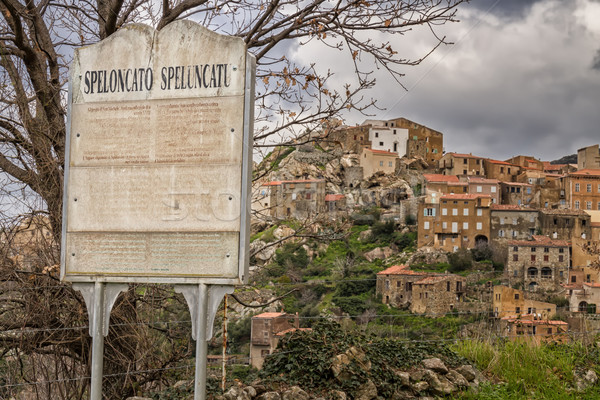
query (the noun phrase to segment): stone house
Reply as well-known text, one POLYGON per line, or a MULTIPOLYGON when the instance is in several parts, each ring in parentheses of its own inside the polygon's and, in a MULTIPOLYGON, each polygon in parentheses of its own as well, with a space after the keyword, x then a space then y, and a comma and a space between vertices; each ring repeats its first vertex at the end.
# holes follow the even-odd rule
POLYGON ((523 169, 530 169, 543 171, 544 167, 544 163, 542 161, 538 160, 531 156, 518 155, 520 156, 515 156, 505 161, 511 164, 517 165, 523 169))
POLYGON ((565 240, 569 241, 575 238, 582 238, 586 239, 591 237, 591 218, 589 214, 581 210, 545 209, 539 209, 539 219, 541 234, 551 237, 553 239, 565 240))
POLYGON ((377 172, 382 172, 386 174, 393 174, 396 169, 397 163, 399 160, 397 153, 390 152, 382 150, 376 150, 365 148, 363 148, 359 158, 359 163, 363 170, 363 179, 367 179, 377 172))
POLYGON ((495 179, 488 179, 483 177, 471 176, 461 176, 459 180, 468 184, 468 194, 489 195, 492 201, 492 204, 501 204, 500 187, 500 182, 495 179))
POLYGON ((490 213, 491 199, 489 195, 464 194, 450 194, 441 196, 437 202, 424 202, 419 205, 418 220, 418 247, 430 246, 448 251, 455 251, 460 248, 474 248, 478 242, 488 242, 490 237, 490 213))
POLYGON ((461 308, 460 303, 464 302, 464 297, 466 286, 466 278, 458 275, 450 274, 445 274, 441 275, 433 275, 427 276, 417 281, 413 285, 413 292, 412 301, 409 308, 411 312, 418 314, 439 315, 443 315, 461 308))
POLYGON ((600 169, 585 169, 567 174, 566 181, 567 201, 569 208, 577 210, 600 210, 600 169))
POLYGON ((344 151, 359 154, 362 148, 371 146, 371 143, 369 139, 369 135, 370 125, 365 125, 363 126, 341 126, 331 129, 326 136, 321 142, 328 148, 333 148, 337 147, 342 149, 344 151))
POLYGON ((522 205, 526 206, 531 204, 534 198, 534 189, 533 185, 524 183, 516 182, 500 182, 501 192, 501 204, 516 205, 520 206, 522 205))
POLYGON ((539 227, 538 210, 515 205, 501 205, 495 204, 490 207, 490 240, 496 243, 505 245, 510 240, 525 240, 538 233, 539 227))
POLYGON ((489 179, 495 179, 499 181, 510 182, 514 181, 519 174, 522 169, 517 165, 502 161, 490 159, 484 159, 484 169, 486 173, 486 177, 489 179))
POLYGON ((485 177, 484 160, 482 157, 474 156, 471 154, 447 153, 441 157, 438 163, 438 167, 444 175, 456 175, 460 176, 463 175, 480 176, 485 177))
POLYGON ((413 284, 427 276, 428 274, 424 272, 413 271, 406 265, 396 265, 376 274, 376 294, 381 295, 383 303, 396 307, 403 308, 408 306, 412 302, 413 288, 413 284))
POLYGON ((563 321, 540 319, 532 316, 528 318, 516 318, 506 317, 502 319, 502 328, 504 336, 513 341, 525 341, 529 343, 536 344, 548 342, 564 342, 569 341, 568 330, 568 323, 563 321))
POLYGON ((299 318, 297 314, 293 315, 282 312, 267 312, 252 317, 251 324, 250 359, 250 364, 254 367, 258 369, 262 367, 265 357, 272 353, 277 346, 280 337, 279 333, 287 332, 291 329, 299 329, 299 318))
POLYGON ((454 175, 432 174, 423 174, 424 181, 422 194, 429 195, 433 193, 441 194, 462 193, 468 193, 468 184, 465 182, 460 182, 458 176, 454 175))
POLYGON ((567 174, 567 173, 576 171, 577 167, 572 164, 552 164, 549 162, 543 162, 544 168, 543 167, 544 172, 549 173, 547 174, 562 175, 567 174))
POLYGON ((327 194, 325 197, 326 210, 329 216, 336 217, 347 213, 346 195, 340 194, 327 194))
POLYGON ((556 305, 554 304, 528 299, 524 291, 501 285, 498 285, 493 287, 493 302, 492 304, 494 317, 499 318, 509 317, 516 318, 526 315, 536 315, 546 320, 552 318, 556 313, 556 305))
POLYGON ((561 289, 561 285, 568 283, 570 263, 570 242, 562 240, 553 240, 546 236, 534 235, 531 240, 508 241, 508 258, 505 269, 506 278, 511 287, 520 286, 525 290, 530 291, 540 290, 545 291, 553 291, 561 289))
POLYGON ((262 186, 270 189, 270 215, 275 218, 282 219, 289 218, 304 219, 316 216, 326 211, 325 204, 325 196, 326 184, 325 180, 312 179, 310 180, 296 180, 274 181, 266 183, 262 186))
POLYGON ((408 129, 408 139, 406 145, 406 156, 410 158, 416 157, 420 157, 431 165, 436 165, 437 161, 442 157, 444 149, 443 146, 443 134, 440 132, 405 118, 395 118, 388 121, 393 123, 395 127, 400 128, 408 129))
POLYGON ((578 148, 577 157, 578 162, 577 167, 578 170, 589 169, 600 169, 600 146, 597 144, 583 148, 579 149, 578 148))
POLYGON ((376 284, 376 293, 382 296, 382 302, 395 307, 408 308, 414 313, 439 315, 454 311, 463 300, 466 287, 466 278, 452 274, 435 274, 410 270, 407 265, 396 265, 378 273, 376 284))

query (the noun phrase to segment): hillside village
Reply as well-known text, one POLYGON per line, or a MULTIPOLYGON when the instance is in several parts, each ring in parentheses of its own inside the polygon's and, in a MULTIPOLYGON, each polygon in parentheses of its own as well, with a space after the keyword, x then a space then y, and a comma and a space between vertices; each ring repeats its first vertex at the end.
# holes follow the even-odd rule
MULTIPOLYGON (((580 334, 598 329, 594 321, 584 321, 578 316, 595 314, 600 300, 600 151, 598 143, 577 151, 577 164, 557 164, 528 155, 519 155, 505 161, 445 151, 443 133, 404 118, 387 120, 367 120, 359 126, 325 125, 321 133, 304 144, 275 149, 256 169, 262 176, 255 181, 252 208, 254 238, 277 225, 279 242, 272 246, 259 239, 252 242, 257 271, 274 261, 284 243, 305 243, 302 233, 295 237, 293 229, 280 227, 282 221, 292 220, 315 236, 336 225, 348 233, 349 226, 369 225, 359 236, 364 242, 377 224, 389 224, 397 234, 414 233, 416 241, 413 251, 407 252, 397 245, 373 246, 363 256, 370 260, 379 260, 375 291, 383 305, 434 318, 451 313, 488 313, 497 334, 517 340, 540 341, 567 341, 580 334), (457 268, 448 259, 470 258, 471 267, 457 268)), ((253 331, 262 321, 293 317, 282 309, 280 313, 254 316, 253 331)), ((299 327, 298 320, 278 330, 269 325, 271 334, 299 327)), ((275 349, 276 341, 261 349, 263 357, 275 349)), ((251 348, 260 346, 253 332, 251 348)), ((320 250, 314 252, 305 246, 316 260, 320 250)))

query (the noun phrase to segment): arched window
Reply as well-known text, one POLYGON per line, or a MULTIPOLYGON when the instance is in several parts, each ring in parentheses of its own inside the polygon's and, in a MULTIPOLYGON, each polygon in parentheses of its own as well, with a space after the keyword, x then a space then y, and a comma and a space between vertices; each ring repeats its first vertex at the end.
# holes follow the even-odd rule
POLYGON ((538 274, 538 269, 534 267, 529 267, 527 271, 527 274, 528 278, 536 278, 538 274))

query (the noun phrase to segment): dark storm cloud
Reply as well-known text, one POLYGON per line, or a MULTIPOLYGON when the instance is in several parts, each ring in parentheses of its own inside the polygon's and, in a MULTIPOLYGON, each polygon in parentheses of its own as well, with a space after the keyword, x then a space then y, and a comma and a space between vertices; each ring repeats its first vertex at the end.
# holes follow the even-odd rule
POLYGON ((523 17, 531 7, 534 4, 545 0, 471 0, 471 2, 464 7, 474 8, 486 12, 488 11, 495 15, 514 18, 517 17, 523 17))

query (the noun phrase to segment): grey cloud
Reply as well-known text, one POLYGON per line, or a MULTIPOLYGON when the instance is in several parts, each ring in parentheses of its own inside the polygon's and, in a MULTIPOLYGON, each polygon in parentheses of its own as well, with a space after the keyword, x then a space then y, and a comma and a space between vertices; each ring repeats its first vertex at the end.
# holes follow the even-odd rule
POLYGON ((600 49, 598 49, 592 63, 592 69, 594 69, 600 71, 600 49))
POLYGON ((533 4, 546 0, 473 0, 465 7, 470 7, 478 9, 482 11, 488 11, 493 14, 500 16, 512 18, 523 17, 533 4))

